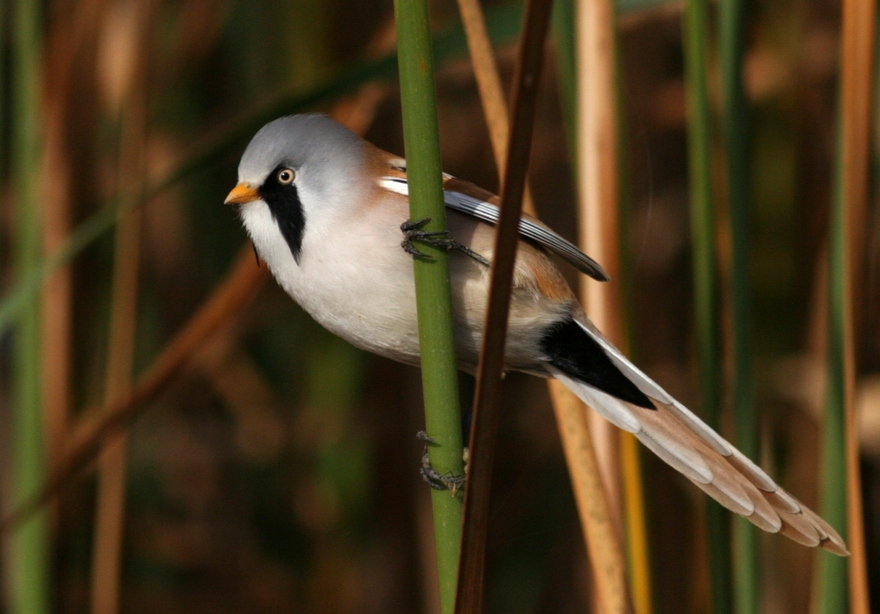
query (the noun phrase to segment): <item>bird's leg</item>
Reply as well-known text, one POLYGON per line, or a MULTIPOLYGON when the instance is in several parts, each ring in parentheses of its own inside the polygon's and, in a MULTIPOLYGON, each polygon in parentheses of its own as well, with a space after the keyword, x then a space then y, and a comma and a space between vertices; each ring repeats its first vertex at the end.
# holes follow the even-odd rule
POLYGON ((488 267, 490 263, 487 259, 460 243, 449 237, 449 232, 445 230, 439 231, 426 231, 422 229, 432 218, 425 218, 418 221, 408 220, 399 226, 405 237, 400 246, 409 254, 419 259, 430 259, 430 256, 420 251, 412 242, 416 241, 448 251, 456 250, 461 252, 483 265, 488 267))
MULTIPOLYGON (((425 482, 432 488, 436 490, 449 490, 454 498, 459 489, 463 487, 465 483, 467 470, 467 465, 465 465, 465 476, 455 475, 451 473, 441 474, 431 467, 427 446, 438 443, 424 431, 419 431, 415 436, 420 440, 425 442, 425 449, 421 461, 419 472, 425 482)), ((465 460, 467 457, 467 448, 464 452, 465 460)))

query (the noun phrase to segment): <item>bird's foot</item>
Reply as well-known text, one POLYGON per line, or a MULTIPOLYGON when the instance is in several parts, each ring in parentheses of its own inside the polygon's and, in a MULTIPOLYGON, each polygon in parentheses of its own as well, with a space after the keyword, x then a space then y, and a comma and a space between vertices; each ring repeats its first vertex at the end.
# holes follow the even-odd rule
POLYGON ((449 237, 449 232, 445 230, 439 231, 426 231, 422 228, 429 222, 431 218, 425 218, 418 221, 408 220, 399 226, 405 237, 401 244, 404 251, 416 258, 427 260, 432 260, 431 256, 419 250, 415 245, 416 241, 447 251, 459 251, 483 265, 488 267, 490 263, 486 258, 453 239, 449 237))
MULTIPOLYGON (((433 468, 430 462, 427 446, 438 443, 424 431, 419 431, 416 436, 420 440, 425 442, 425 450, 422 457, 419 472, 425 482, 432 488, 436 490, 449 490, 454 498, 457 493, 464 485, 466 480, 466 476, 456 475, 450 472, 445 474, 441 474, 433 468)), ((467 451, 465 448, 465 459, 467 456, 467 451)), ((465 466, 465 475, 468 469, 465 466)))

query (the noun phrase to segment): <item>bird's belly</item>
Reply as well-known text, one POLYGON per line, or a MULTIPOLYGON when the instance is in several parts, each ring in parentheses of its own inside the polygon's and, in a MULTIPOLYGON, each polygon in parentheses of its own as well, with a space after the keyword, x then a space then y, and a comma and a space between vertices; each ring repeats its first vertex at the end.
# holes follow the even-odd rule
MULTIPOLYGON (((412 258, 400 247, 400 233, 390 224, 392 231, 372 235, 335 228, 334 250, 325 249, 317 232, 306 236, 299 262, 295 261, 286 245, 265 242, 258 232, 250 232, 258 251, 269 266, 280 286, 319 323, 330 331, 362 349, 408 364, 419 364, 419 341, 414 279, 412 258)), ((470 372, 476 368, 486 310, 489 275, 486 267, 461 253, 453 252, 450 257, 456 349, 459 367, 470 372)), ((514 292, 511 300, 506 357, 509 368, 531 370, 539 361, 539 340, 546 326, 568 309, 568 304, 549 302, 534 295, 514 292)))
POLYGON ((241 214, 256 250, 269 267, 280 286, 322 326, 358 347, 397 360, 410 363, 418 363, 418 336, 411 262, 399 246, 400 236, 388 231, 382 236, 369 236, 360 229, 334 223, 325 228, 313 227, 305 234, 298 260, 294 258, 267 206, 261 202, 241 208, 241 214), (333 250, 325 248, 328 243, 335 245, 333 250))
POLYGON ((419 364, 419 349, 417 316, 412 264, 402 252, 397 263, 335 253, 332 258, 319 258, 305 252, 300 266, 295 265, 288 276, 276 276, 279 280, 286 279, 282 286, 315 320, 330 331, 362 349, 405 363, 419 364))
MULTIPOLYGON (((364 263, 349 268, 335 264, 318 268, 303 276, 301 283, 285 289, 324 327, 362 349, 403 363, 419 365, 420 355, 415 287, 410 256, 402 255, 404 262, 392 269, 396 274, 391 274, 377 263, 366 271, 364 263)), ((453 279, 452 294, 456 349, 459 368, 471 372, 475 371, 482 340, 482 331, 486 314, 487 271, 468 261, 462 262, 459 254, 453 254, 453 279)), ((508 368, 541 372, 539 344, 543 332, 566 308, 560 305, 549 306, 531 298, 523 298, 515 293, 511 300, 506 351, 508 368)))

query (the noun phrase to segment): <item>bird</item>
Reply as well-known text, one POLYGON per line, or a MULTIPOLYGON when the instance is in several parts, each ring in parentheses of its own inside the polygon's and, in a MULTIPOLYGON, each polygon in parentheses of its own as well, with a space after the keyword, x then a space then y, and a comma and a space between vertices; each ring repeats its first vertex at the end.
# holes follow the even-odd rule
MULTIPOLYGON (((284 116, 268 123, 257 132, 244 151, 238 169, 238 180, 224 202, 234 205, 256 251, 283 290, 324 328, 362 349, 407 364, 420 365, 420 354, 412 257, 423 257, 414 243, 430 240, 448 249, 456 352, 459 370, 475 372, 486 312, 499 197, 469 182, 444 173, 442 178, 448 225, 443 236, 421 230, 422 221, 409 221, 406 159, 380 149, 327 116, 315 113, 284 116)), ((729 443, 630 361, 591 323, 551 256, 555 255, 597 281, 608 281, 608 275, 597 262, 535 218, 524 214, 520 220, 505 352, 505 369, 558 380, 619 429, 633 433, 643 444, 722 505, 768 532, 780 533, 808 547, 821 547, 840 556, 848 555, 846 544, 830 524, 778 485, 767 473, 729 443)))

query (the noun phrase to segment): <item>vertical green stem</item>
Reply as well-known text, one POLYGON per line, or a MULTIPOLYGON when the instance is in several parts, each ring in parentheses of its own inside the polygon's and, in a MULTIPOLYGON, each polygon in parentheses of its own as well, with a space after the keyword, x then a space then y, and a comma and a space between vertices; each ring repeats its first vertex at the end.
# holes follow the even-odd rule
POLYGON ((566 136, 569 155, 572 159, 572 169, 578 168, 575 158, 577 151, 575 141, 577 133, 577 116, 575 46, 575 13, 574 0, 558 0, 554 2, 551 26, 556 51, 555 56, 558 76, 562 113, 566 128, 566 136))
MULTIPOLYGON (((425 230, 446 230, 445 207, 442 194, 442 183, 428 8, 426 0, 396 0, 395 4, 405 144, 407 158, 411 220, 431 219, 425 230)), ((463 475, 461 422, 456 369, 448 259, 444 251, 420 244, 419 248, 431 257, 414 261, 419 323, 422 373, 427 432, 437 444, 429 446, 432 467, 441 474, 463 475)), ((462 496, 434 490, 432 494, 442 610, 450 613, 454 610, 462 521, 462 496)))
MULTIPOLYGON (((742 80, 744 45, 744 4, 742 0, 728 0, 720 4, 720 50, 723 93, 723 125, 726 160, 727 190, 731 237, 731 250, 732 347, 734 368, 733 397, 737 447, 747 456, 754 459, 758 454, 757 418, 754 406, 750 353, 751 328, 749 274, 749 209, 748 116, 747 103, 742 80)), ((742 614, 758 612, 760 567, 757 532, 753 524, 744 519, 736 519, 734 527, 734 549, 736 611, 742 614)))
MULTIPOLYGON (((828 288, 829 326, 828 369, 828 387, 822 434, 822 516, 834 527, 842 529, 847 526, 847 498, 845 417, 846 407, 846 320, 847 316, 846 283, 848 273, 846 234, 846 205, 843 176, 842 147, 838 144, 830 225, 828 288)), ((818 612, 825 614, 848 611, 848 590, 847 559, 824 552, 819 553, 819 571, 817 580, 818 612)), ((846 540, 846 531, 841 529, 841 534, 846 540)))
MULTIPOLYGON (((40 36, 40 3, 29 0, 19 0, 14 4, 12 98, 11 173, 15 191, 16 246, 14 251, 16 276, 21 279, 38 265, 41 251, 39 192, 40 138, 39 134, 40 36)), ((37 490, 45 482, 45 471, 40 391, 40 363, 39 342, 40 312, 38 299, 34 298, 19 322, 15 335, 13 411, 12 422, 12 502, 20 502, 37 490)), ((13 614, 49 612, 48 524, 45 509, 32 517, 9 540, 9 612, 13 614)))
MULTIPOLYGON (((709 49, 708 16, 708 0, 688 0, 686 4, 684 28, 685 72, 688 95, 688 120, 690 205, 694 266, 694 289, 699 371, 703 412, 708 423, 717 429, 719 422, 721 390, 719 376, 722 372, 720 356, 717 274, 715 250, 715 225, 711 184, 711 132, 707 61, 709 49)), ((707 502, 709 533, 713 612, 720 614, 731 611, 733 593, 730 579, 729 518, 721 507, 713 502, 707 502)))

